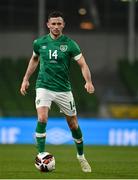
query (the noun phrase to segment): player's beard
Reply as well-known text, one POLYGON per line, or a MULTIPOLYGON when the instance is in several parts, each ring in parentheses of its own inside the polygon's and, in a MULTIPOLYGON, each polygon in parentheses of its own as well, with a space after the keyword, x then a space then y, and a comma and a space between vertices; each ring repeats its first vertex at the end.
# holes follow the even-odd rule
POLYGON ((62 34, 62 31, 56 29, 52 31, 53 36, 58 37, 62 34))

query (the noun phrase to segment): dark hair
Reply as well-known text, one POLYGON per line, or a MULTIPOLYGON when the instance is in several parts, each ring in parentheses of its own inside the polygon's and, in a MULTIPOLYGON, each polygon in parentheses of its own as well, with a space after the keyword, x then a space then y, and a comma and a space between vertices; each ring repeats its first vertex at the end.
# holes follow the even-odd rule
POLYGON ((64 20, 64 16, 62 12, 58 11, 55 11, 51 12, 48 16, 48 20, 51 18, 58 17, 62 17, 63 21, 64 20))

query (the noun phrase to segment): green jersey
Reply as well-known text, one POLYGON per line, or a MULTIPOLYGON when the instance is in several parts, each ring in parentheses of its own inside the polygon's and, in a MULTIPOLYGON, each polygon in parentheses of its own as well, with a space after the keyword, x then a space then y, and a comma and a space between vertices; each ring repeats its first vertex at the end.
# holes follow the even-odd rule
POLYGON ((64 35, 62 35, 57 39, 52 39, 50 35, 51 34, 49 34, 35 40, 33 44, 33 48, 35 55, 39 56, 40 62, 40 67, 37 80, 36 83, 36 88, 45 88, 54 91, 58 92, 62 92, 71 91, 71 85, 69 79, 69 71, 71 59, 73 58, 77 61, 81 56, 81 52, 79 47, 75 41, 64 35))

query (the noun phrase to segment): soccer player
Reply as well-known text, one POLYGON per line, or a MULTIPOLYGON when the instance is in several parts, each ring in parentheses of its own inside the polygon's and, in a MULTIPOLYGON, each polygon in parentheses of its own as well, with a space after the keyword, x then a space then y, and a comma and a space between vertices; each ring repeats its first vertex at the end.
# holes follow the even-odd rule
POLYGON ((84 78, 86 82, 84 86, 86 90, 90 94, 94 92, 94 87, 92 83, 90 71, 86 62, 77 43, 73 40, 61 33, 65 25, 64 18, 62 12, 55 11, 49 14, 48 19, 47 26, 49 30, 49 34, 43 36, 35 40, 33 44, 33 53, 28 65, 27 69, 22 82, 20 90, 21 94, 25 95, 29 86, 29 79, 30 77, 36 69, 40 62, 40 67, 37 80, 36 81, 36 97, 35 101, 38 119, 36 130, 36 137, 37 145, 39 153, 45 152, 46 127, 48 118, 48 112, 51 106, 51 102, 55 102, 60 109, 64 114, 72 134, 72 136, 75 142, 77 151, 77 158, 80 163, 83 172, 91 172, 91 168, 89 164, 84 155, 83 146, 83 139, 81 130, 78 123, 77 115, 74 100, 71 89, 71 85, 69 79, 69 73, 70 63, 73 59, 77 62, 81 69, 84 78))

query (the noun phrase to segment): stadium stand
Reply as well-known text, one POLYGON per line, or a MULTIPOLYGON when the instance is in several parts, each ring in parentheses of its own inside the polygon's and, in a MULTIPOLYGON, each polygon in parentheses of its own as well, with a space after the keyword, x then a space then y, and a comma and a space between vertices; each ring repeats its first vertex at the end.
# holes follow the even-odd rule
POLYGON ((118 68, 120 75, 120 77, 122 81, 128 90, 131 95, 134 96, 138 96, 138 77, 137 79, 138 75, 138 60, 136 60, 132 63, 131 63, 127 60, 120 60, 118 64, 118 68))

